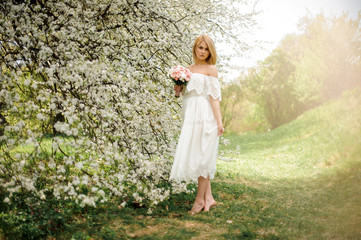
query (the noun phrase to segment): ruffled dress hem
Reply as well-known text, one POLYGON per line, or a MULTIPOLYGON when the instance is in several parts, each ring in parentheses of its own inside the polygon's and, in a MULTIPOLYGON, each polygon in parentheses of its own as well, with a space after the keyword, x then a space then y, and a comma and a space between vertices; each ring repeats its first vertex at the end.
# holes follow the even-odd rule
POLYGON ((197 182, 199 177, 207 178, 214 179, 214 178, 216 171, 211 171, 213 172, 205 172, 207 173, 202 172, 196 173, 191 176, 186 177, 184 176, 180 178, 176 178, 174 177, 170 178, 170 181, 174 181, 179 183, 183 181, 188 182, 190 181, 197 182))

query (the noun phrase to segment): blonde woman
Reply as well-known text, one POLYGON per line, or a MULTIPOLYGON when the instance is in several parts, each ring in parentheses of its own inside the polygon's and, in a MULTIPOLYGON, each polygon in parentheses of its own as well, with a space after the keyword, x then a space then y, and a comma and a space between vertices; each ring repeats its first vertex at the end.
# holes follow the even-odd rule
MULTIPOLYGON (((207 211, 217 203, 212 195, 210 179, 213 179, 216 171, 216 164, 219 138, 224 132, 220 110, 221 92, 218 77, 218 73, 215 65, 217 58, 214 42, 208 35, 202 35, 195 39, 193 47, 193 55, 194 63, 187 68, 192 72, 191 78, 183 91, 183 124, 173 163, 170 179, 178 182, 191 180, 198 181, 198 187, 197 196, 191 211, 192 215, 202 210, 207 211)), ((176 91, 181 86, 175 86, 176 91)))

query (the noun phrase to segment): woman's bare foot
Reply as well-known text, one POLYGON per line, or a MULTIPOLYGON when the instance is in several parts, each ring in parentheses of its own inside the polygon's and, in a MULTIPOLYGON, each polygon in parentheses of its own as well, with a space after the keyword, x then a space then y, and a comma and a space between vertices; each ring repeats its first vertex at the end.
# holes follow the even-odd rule
POLYGON ((205 206, 204 201, 197 201, 197 199, 194 203, 194 204, 191 211, 190 211, 192 215, 193 215, 200 212, 205 206))
POLYGON ((212 206, 216 205, 216 201, 212 198, 213 199, 206 200, 206 201, 204 205, 204 211, 207 212, 209 211, 212 206))

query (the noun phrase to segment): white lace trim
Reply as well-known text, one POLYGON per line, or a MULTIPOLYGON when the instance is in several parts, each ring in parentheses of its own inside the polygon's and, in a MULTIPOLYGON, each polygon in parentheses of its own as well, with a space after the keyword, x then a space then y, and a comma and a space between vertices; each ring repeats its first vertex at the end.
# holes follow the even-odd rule
POLYGON ((198 73, 192 73, 192 75, 191 80, 188 82, 185 93, 186 96, 188 92, 189 93, 194 90, 198 94, 206 96, 209 95, 214 99, 219 99, 220 102, 221 100, 221 91, 219 82, 217 78, 212 76, 209 76, 198 73))
POLYGON ((191 173, 188 172, 188 174, 184 175, 181 177, 176 177, 172 176, 171 175, 170 180, 173 180, 179 183, 179 182, 183 181, 187 182, 192 181, 197 182, 199 177, 203 176, 202 177, 206 178, 209 176, 210 179, 214 179, 214 178, 216 171, 216 170, 211 171, 209 170, 205 167, 200 166, 197 170, 191 173))

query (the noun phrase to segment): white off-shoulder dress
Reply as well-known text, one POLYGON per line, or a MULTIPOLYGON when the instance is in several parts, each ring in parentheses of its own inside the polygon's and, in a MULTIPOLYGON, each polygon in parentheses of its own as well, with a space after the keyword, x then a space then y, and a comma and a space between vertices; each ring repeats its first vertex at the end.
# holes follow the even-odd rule
POLYGON ((183 98, 183 123, 178 143, 170 176, 170 180, 174 180, 177 182, 185 181, 187 182, 191 180, 196 181, 201 176, 205 178, 209 177, 213 179, 216 171, 216 164, 219 140, 218 133, 217 124, 210 102, 210 97, 221 100, 221 93, 219 81, 216 77, 209 76, 198 73, 192 73, 191 78, 186 87, 183 98))

